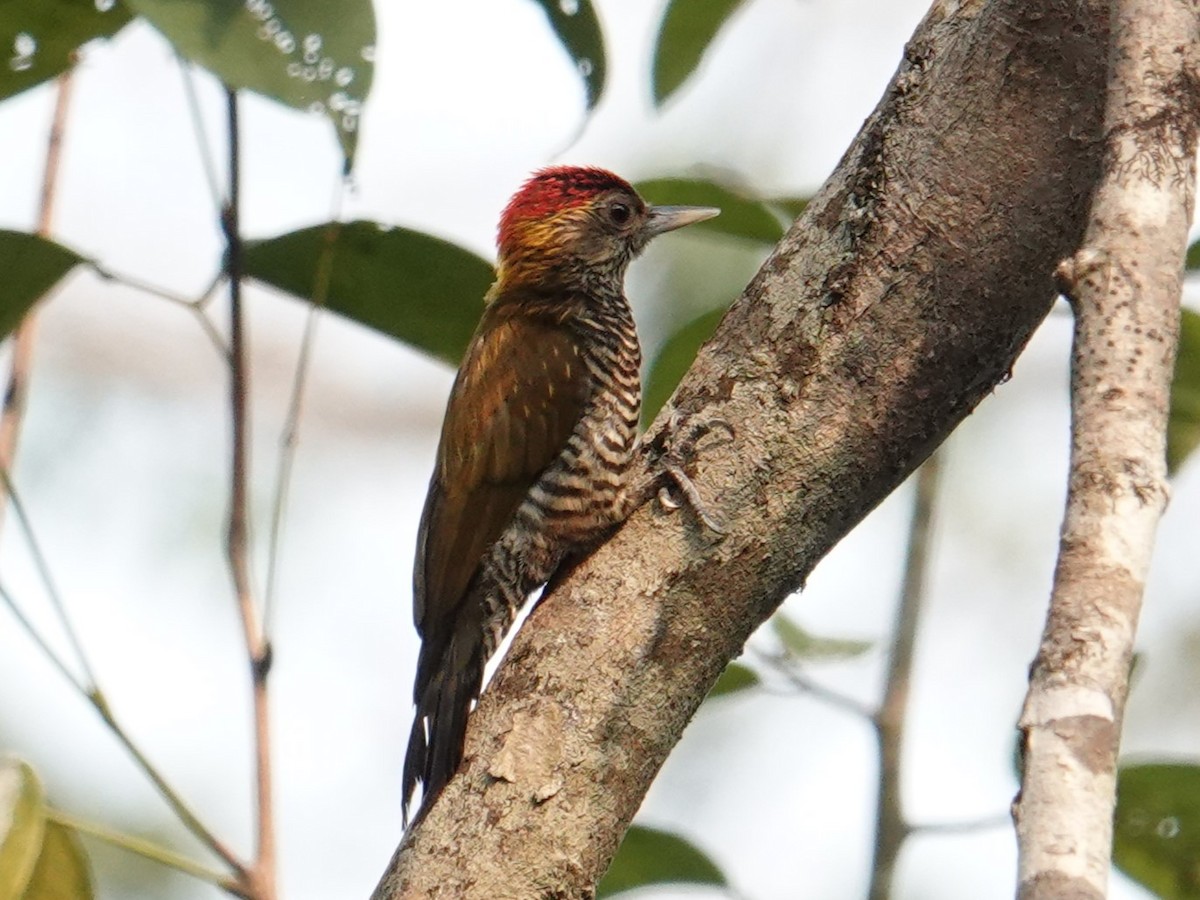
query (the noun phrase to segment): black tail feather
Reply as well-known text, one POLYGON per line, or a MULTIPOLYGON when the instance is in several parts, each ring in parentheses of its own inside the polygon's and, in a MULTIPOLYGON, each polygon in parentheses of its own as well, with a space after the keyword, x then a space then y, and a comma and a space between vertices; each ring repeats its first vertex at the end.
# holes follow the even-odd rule
POLYGON ((409 809, 418 781, 422 784, 421 804, 410 819, 416 822, 453 776, 462 760, 467 719, 473 702, 479 695, 482 685, 483 663, 480 642, 477 636, 474 647, 460 649, 454 639, 446 649, 436 669, 430 673, 425 659, 419 663, 418 670, 429 677, 424 685, 419 678, 416 688, 416 712, 408 744, 403 771, 403 803, 405 827, 409 821, 409 809))

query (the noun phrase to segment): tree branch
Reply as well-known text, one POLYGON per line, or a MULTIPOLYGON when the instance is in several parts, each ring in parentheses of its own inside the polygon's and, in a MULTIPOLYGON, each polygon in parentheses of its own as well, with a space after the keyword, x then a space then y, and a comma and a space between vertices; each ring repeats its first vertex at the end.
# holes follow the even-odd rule
POLYGON ((934 453, 917 472, 914 502, 903 581, 882 701, 873 718, 880 761, 874 857, 869 895, 870 900, 888 900, 891 896, 896 865, 904 842, 913 829, 904 816, 902 789, 902 753, 907 704, 921 607, 925 593, 926 573, 931 550, 935 500, 937 492, 941 454, 934 453))
POLYGON ((1197 132, 1199 23, 1194 3, 1177 0, 1115 0, 1105 123, 1106 166, 1082 248, 1060 266, 1059 274, 1076 316, 1072 366, 1072 444, 1068 496, 1049 614, 1020 722, 1024 741, 1022 790, 1014 809, 1020 843, 1020 898, 1105 898, 1107 893, 1118 750, 1136 627, 1157 524, 1167 500, 1165 441, 1169 394, 1177 339, 1182 270, 1193 201, 1197 132))
POLYGON ((754 630, 805 578, 820 558, 914 469, 1004 376, 1055 298, 1054 266, 1080 244, 1090 195, 1099 176, 1107 7, 1101 0, 947 0, 936 3, 908 45, 895 78, 839 166, 732 308, 657 422, 724 419, 737 429, 733 442, 701 448, 695 483, 728 524, 726 537, 716 542, 685 515, 645 507, 534 610, 471 718, 462 767, 419 824, 406 835, 373 896, 387 898, 573 898, 590 896, 655 774, 717 676, 754 630))
POLYGON ((249 513, 248 378, 241 293, 242 265, 242 244, 240 232, 240 162, 238 106, 236 90, 226 87, 229 141, 229 195, 220 216, 227 245, 225 266, 230 288, 230 396, 232 429, 230 506, 228 516, 226 549, 244 634, 251 676, 254 718, 256 847, 253 865, 248 868, 249 894, 257 900, 273 900, 276 896, 276 858, 272 791, 269 712, 267 681, 270 665, 270 648, 265 639, 253 594, 249 544, 249 513))
MULTIPOLYGON (((37 307, 27 313, 18 325, 13 335, 9 376, 0 411, 0 468, 10 473, 14 468, 20 433, 25 414, 32 372, 32 362, 37 333, 37 307)), ((47 145, 36 233, 45 238, 50 237, 68 111, 73 90, 73 65, 58 77, 55 104, 47 145)), ((6 484, 0 491, 0 528, 3 523, 8 492, 6 484)))

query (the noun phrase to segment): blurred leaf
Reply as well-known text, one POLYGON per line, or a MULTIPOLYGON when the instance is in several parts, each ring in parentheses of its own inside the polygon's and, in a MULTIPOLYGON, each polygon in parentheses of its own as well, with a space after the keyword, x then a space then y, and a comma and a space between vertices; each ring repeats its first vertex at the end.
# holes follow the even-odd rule
POLYGON ((588 110, 594 109, 604 91, 606 75, 606 62, 603 32, 596 12, 591 0, 535 0, 543 9, 559 39, 573 60, 585 86, 588 110))
POLYGON ((1184 309, 1181 316, 1180 340, 1171 390, 1167 437, 1167 460, 1169 473, 1175 473, 1186 459, 1200 444, 1200 314, 1184 309))
POLYGON ((645 885, 669 883, 686 883, 725 886, 727 882, 722 872, 705 854, 683 838, 667 832, 634 825, 628 831, 611 866, 598 885, 595 895, 597 899, 645 885))
POLYGON ((722 673, 707 696, 707 700, 739 692, 753 687, 759 684, 761 680, 757 673, 748 667, 738 663, 730 662, 722 673))
MULTIPOLYGON (((326 306, 330 309, 457 365, 481 315, 484 296, 494 277, 492 265, 467 250, 426 234, 402 228, 386 228, 366 220, 333 226, 337 229, 326 306)), ((311 301, 317 267, 325 248, 328 225, 317 225, 273 238, 246 242, 245 274, 311 301)))
POLYGON ((872 643, 868 641, 819 637, 808 632, 779 612, 771 620, 772 627, 790 655, 800 660, 842 660, 857 657, 871 649, 872 643))
POLYGON ((642 412, 643 424, 649 424, 670 397, 693 362, 700 347, 712 335, 725 312, 723 308, 704 314, 690 322, 665 341, 658 352, 651 367, 644 387, 642 412))
POLYGON ((0 338, 8 335, 33 305, 76 265, 84 261, 83 257, 57 243, 32 234, 0 229, 0 338))
POLYGON ((372 0, 228 0, 126 0, 129 7, 152 23, 182 55, 209 70, 230 87, 256 91, 290 107, 324 113, 332 120, 349 168, 354 156, 363 103, 367 98, 373 78, 376 34, 372 0))
POLYGON ((3 0, 0 4, 0 49, 7 55, 6 64, 0 65, 0 100, 12 96, 58 75, 71 66, 73 52, 92 39, 111 37, 132 18, 124 5, 114 0, 3 0))
POLYGON ((784 230, 780 221, 763 202, 747 198, 709 181, 682 179, 659 179, 639 182, 635 188, 651 203, 667 205, 677 204, 720 207, 720 216, 696 224, 689 227, 774 244, 782 237, 784 230))
POLYGON ((800 217, 807 208, 811 198, 778 198, 767 201, 767 205, 777 210, 789 223, 800 217))
POLYGON ((1118 796, 1115 816, 1113 858, 1117 868, 1165 900, 1193 900, 1200 897, 1200 767, 1184 764, 1123 765, 1118 772, 1118 796))
POLYGON ((1143 673, 1145 662, 1145 653, 1138 651, 1133 653, 1131 657, 1128 683, 1130 692, 1134 690, 1140 682, 1141 677, 1143 673))
POLYGON ((23 761, 7 758, 0 761, 0 900, 17 900, 21 898, 35 868, 42 843, 45 828, 44 799, 41 786, 33 769, 23 761))
POLYGON ((743 0, 670 0, 660 25, 655 47, 652 83, 655 106, 661 106, 693 73, 706 50, 720 29, 741 4, 743 0))
POLYGON ((91 900, 94 896, 94 887, 86 854, 78 835, 75 830, 57 822, 47 820, 40 854, 21 900, 91 900))
POLYGON ((1190 245, 1187 249, 1185 260, 1185 269, 1188 271, 1194 271, 1200 269, 1200 239, 1190 245))

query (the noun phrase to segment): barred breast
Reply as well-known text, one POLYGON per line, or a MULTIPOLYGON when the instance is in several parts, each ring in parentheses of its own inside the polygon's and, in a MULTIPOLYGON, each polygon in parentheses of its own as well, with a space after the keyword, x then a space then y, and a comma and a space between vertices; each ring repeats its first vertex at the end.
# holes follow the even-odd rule
POLYGON ((562 451, 537 480, 483 566, 475 589, 482 598, 485 616, 485 655, 493 654, 531 590, 547 581, 566 555, 585 548, 628 515, 631 472, 637 454, 641 396, 640 368, 641 354, 633 317, 624 297, 576 319, 572 327, 579 330, 580 363, 586 367, 592 383, 591 397, 562 451))
POLYGON ((583 345, 589 348, 581 357, 594 385, 594 395, 560 455, 532 488, 528 500, 530 518, 567 545, 580 544, 594 540, 625 515, 630 471, 637 447, 641 397, 640 372, 641 353, 627 304, 607 315, 582 320, 579 327, 588 329, 583 345))

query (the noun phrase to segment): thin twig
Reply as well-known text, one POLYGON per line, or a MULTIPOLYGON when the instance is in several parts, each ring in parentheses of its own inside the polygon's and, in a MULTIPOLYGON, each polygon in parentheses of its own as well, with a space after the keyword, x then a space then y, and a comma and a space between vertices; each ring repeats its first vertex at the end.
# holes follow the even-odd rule
POLYGON ((44 655, 73 687, 85 698, 90 698, 93 688, 81 681, 62 658, 58 655, 28 618, 4 585, 0 582, 0 599, 8 608, 19 624, 44 655))
POLYGON ((134 742, 114 716, 104 695, 97 691, 88 697, 108 727, 131 755, 142 770, 152 782, 179 819, 193 834, 228 864, 237 877, 244 880, 247 871, 244 863, 216 834, 201 821, 198 816, 174 789, 134 742))
POLYGON ((207 314, 206 310, 216 289, 220 282, 221 276, 217 276, 197 298, 188 298, 177 293, 126 274, 116 272, 93 260, 85 262, 96 275, 106 280, 116 282, 167 301, 175 305, 183 307, 197 317, 199 323, 212 343, 224 358, 228 359, 229 353, 228 345, 207 314))
POLYGON ((869 895, 870 900, 887 900, 890 896, 897 860, 904 841, 913 828, 904 818, 902 799, 901 767, 906 708, 910 689, 916 637, 924 594, 931 543, 935 499, 939 474, 939 453, 934 453, 917 472, 915 497, 901 594, 882 702, 874 717, 880 762, 874 859, 869 895))
POLYGON ((57 94, 47 146, 46 158, 39 207, 38 234, 44 237, 50 233, 57 192, 66 122, 73 90, 74 78, 74 68, 73 64, 59 76, 57 83, 57 94))
MULTIPOLYGON (((37 315, 36 307, 26 314, 14 332, 9 377, 3 398, 3 407, 0 411, 0 467, 10 471, 15 462, 20 433, 27 404, 37 332, 37 315)), ((62 154, 63 140, 72 91, 74 69, 72 65, 58 77, 56 100, 47 144, 36 233, 45 238, 50 236, 62 154)), ((0 529, 2 529, 5 510, 5 495, 0 493, 0 529)))
POLYGON ((0 582, 0 599, 9 609, 13 616, 51 663, 97 712, 113 734, 132 756, 139 767, 150 780, 179 819, 197 838, 228 864, 238 878, 244 877, 245 868, 235 853, 206 826, 135 743, 115 717, 102 692, 95 684, 84 684, 77 677, 33 625, 9 591, 0 582))
POLYGON ((325 231, 321 252, 316 264, 311 302, 307 312, 287 413, 280 439, 279 461, 270 526, 264 609, 264 633, 269 641, 272 628, 285 515, 298 443, 299 426, 319 315, 327 301, 332 275, 333 253, 340 230, 339 222, 347 179, 342 177, 335 192, 330 223, 325 231))
POLYGON ((236 90, 226 87, 229 151, 229 198, 220 218, 227 242, 226 267, 230 294, 230 397, 232 430, 230 503, 227 532, 227 554, 243 629, 251 673, 255 731, 255 751, 257 842, 254 864, 250 873, 251 891, 256 900, 274 900, 276 863, 270 756, 270 737, 267 683, 271 657, 270 645, 266 642, 253 595, 249 543, 249 513, 248 379, 241 288, 243 268, 239 215, 240 211, 239 116, 236 90))
MULTIPOLYGON (((117 272, 93 260, 89 260, 86 264, 93 270, 96 275, 108 281, 113 281, 165 300, 188 309, 200 308, 201 300, 187 297, 163 287, 142 280, 135 276, 117 272)), ((214 286, 210 286, 209 290, 206 294, 212 290, 214 286)))
POLYGON ((930 834, 961 834, 998 828, 1008 828, 1012 826, 1012 816, 1010 811, 971 820, 941 822, 909 823, 909 830, 911 834, 921 833, 930 834))
POLYGON ((83 690, 85 694, 98 688, 96 676, 68 614, 61 594, 53 577, 50 565, 38 539, 24 504, 7 468, 0 465, 0 484, 11 505, 49 602, 59 622, 84 675, 83 690))
POLYGON ((214 208, 221 208, 226 204, 220 189, 216 168, 195 85, 193 68, 184 57, 177 55, 177 60, 180 68, 186 99, 198 149, 201 156, 202 167, 213 202, 214 208))
POLYGON ((800 671, 783 655, 757 651, 757 655, 772 666, 779 673, 796 689, 812 696, 816 699, 838 709, 869 721, 873 721, 875 713, 873 709, 853 698, 838 692, 810 679, 800 671))
POLYGON ((150 840, 116 830, 104 824, 85 819, 50 806, 44 808, 47 820, 100 840, 110 845, 208 882, 237 895, 238 883, 226 875, 150 840))

